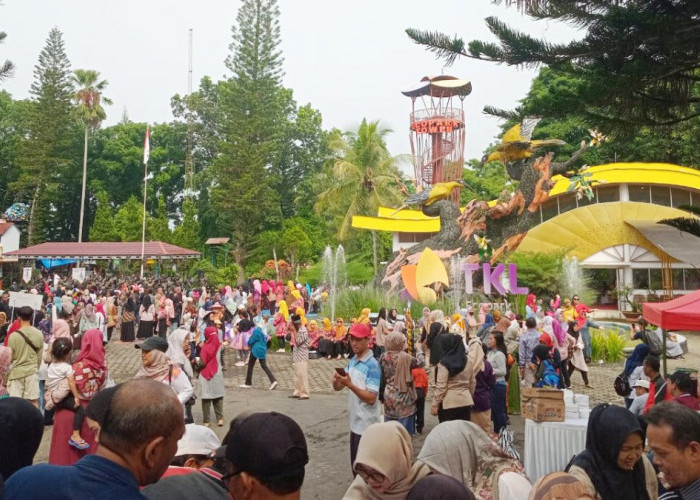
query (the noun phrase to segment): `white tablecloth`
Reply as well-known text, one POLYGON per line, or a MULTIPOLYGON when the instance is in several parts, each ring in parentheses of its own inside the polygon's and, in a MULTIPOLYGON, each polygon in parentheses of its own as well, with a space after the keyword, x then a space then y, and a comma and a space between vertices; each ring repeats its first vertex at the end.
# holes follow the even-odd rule
POLYGON ((524 462, 525 471, 533 484, 538 479, 552 472, 563 470, 573 456, 584 450, 588 419, 568 419, 564 422, 544 422, 538 423, 526 418, 525 425, 525 439, 524 462))

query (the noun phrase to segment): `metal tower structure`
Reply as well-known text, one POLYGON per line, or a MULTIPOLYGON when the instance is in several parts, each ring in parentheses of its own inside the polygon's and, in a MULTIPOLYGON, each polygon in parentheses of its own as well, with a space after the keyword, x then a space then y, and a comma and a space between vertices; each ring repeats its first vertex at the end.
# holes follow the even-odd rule
MULTIPOLYGON (((463 103, 465 97, 471 93, 472 87, 470 82, 446 75, 432 77, 426 76, 412 89, 401 92, 412 100, 412 111, 410 117, 410 137, 416 181, 416 188, 428 189, 436 183, 461 179, 464 160, 465 124, 463 103)), ((453 201, 459 202, 459 190, 454 190, 453 201)))

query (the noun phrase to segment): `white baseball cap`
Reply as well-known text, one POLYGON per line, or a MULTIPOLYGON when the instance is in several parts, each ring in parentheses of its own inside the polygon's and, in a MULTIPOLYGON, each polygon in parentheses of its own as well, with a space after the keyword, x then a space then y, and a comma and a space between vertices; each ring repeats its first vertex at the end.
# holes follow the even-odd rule
POLYGON ((639 379, 641 380, 637 380, 633 387, 636 388, 636 387, 640 387, 644 388, 648 390, 650 386, 650 382, 647 380, 639 379))
POLYGON ((205 426, 194 424, 187 424, 185 432, 181 439, 178 442, 177 451, 175 456, 192 455, 208 455, 217 449, 221 446, 221 442, 213 430, 205 426))

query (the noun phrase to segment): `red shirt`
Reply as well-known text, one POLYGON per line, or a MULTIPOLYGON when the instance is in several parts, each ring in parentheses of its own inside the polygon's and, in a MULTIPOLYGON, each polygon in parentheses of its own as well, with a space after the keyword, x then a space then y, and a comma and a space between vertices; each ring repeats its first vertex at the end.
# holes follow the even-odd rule
POLYGON ((691 410, 700 411, 700 403, 696 397, 689 393, 684 393, 686 394, 681 394, 675 397, 673 400, 691 409, 691 410))
POLYGON ((11 333, 20 329, 21 323, 19 318, 18 318, 8 327, 8 331, 4 341, 4 345, 7 346, 11 333))

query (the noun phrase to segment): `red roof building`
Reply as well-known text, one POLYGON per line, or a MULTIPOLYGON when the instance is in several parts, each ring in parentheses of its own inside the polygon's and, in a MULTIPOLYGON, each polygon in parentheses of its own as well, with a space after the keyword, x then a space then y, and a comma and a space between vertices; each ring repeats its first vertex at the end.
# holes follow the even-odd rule
MULTIPOLYGON (((141 259, 142 253, 142 242, 47 242, 29 247, 5 253, 22 259, 72 259, 76 258, 96 260, 125 259, 141 259)), ((191 259, 201 257, 200 252, 158 241, 145 242, 144 259, 163 260, 168 259, 191 259)))

